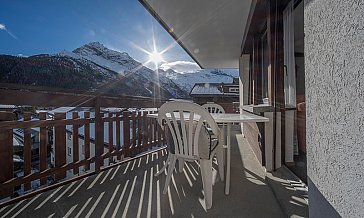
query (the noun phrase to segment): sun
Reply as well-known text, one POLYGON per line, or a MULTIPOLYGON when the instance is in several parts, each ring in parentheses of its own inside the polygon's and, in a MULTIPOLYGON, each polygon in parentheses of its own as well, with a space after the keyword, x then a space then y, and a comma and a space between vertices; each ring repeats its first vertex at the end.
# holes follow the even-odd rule
POLYGON ((163 60, 162 54, 156 51, 153 51, 153 52, 149 54, 149 62, 153 62, 156 66, 160 63, 164 61, 163 60))

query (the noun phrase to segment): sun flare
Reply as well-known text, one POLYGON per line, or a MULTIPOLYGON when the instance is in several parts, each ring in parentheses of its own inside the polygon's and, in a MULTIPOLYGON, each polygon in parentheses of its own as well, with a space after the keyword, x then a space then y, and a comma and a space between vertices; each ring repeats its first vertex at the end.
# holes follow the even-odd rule
POLYGON ((156 66, 160 63, 164 61, 163 60, 162 54, 156 51, 155 51, 149 54, 149 61, 154 63, 156 66))

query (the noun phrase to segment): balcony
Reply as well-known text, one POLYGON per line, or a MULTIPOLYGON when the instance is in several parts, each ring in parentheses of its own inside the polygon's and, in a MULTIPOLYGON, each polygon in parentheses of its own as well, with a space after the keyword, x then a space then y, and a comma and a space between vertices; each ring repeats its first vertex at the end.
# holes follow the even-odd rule
MULTIPOLYGON (((163 131, 153 119, 147 118, 147 112, 102 113, 96 106, 95 119, 87 113, 72 113, 72 118, 67 119, 66 113, 56 113, 53 119, 46 119, 45 114, 39 116, 39 120, 9 121, 0 122, 1 135, 6 135, 16 128, 24 129, 24 176, 14 177, 14 172, 3 171, 1 179, 1 195, 7 197, 0 205, 0 217, 172 217, 201 217, 205 216, 222 217, 284 217, 293 215, 307 216, 307 203, 302 195, 297 192, 297 188, 293 187, 294 181, 277 172, 271 174, 266 172, 254 155, 248 143, 241 134, 239 126, 234 126, 232 133, 231 180, 231 188, 230 195, 224 195, 224 184, 214 170, 213 204, 212 209, 205 211, 202 185, 198 163, 186 163, 182 173, 174 172, 167 195, 163 195, 162 190, 165 180, 165 175, 154 177, 154 173, 162 167, 167 157, 163 141, 163 131), (30 158, 30 128, 40 127, 40 141, 38 170, 34 172, 30 169, 33 164, 30 158), (45 130, 49 127, 53 128, 55 160, 53 167, 47 166, 45 130), (84 137, 83 141, 71 139, 73 151, 71 160, 66 159, 67 129, 72 126, 72 135, 78 135, 81 131, 84 137), (13 198, 9 198, 20 185, 26 194, 13 198), (30 184, 37 180, 41 186, 35 190, 30 184), (90 135, 90 125, 94 125, 95 140, 90 135), (83 157, 79 148, 80 143, 84 144, 85 148, 83 157), (47 178, 55 179, 51 184, 47 178), (109 134, 105 138, 105 128, 109 134)), ((163 101, 141 100, 135 97, 132 104, 124 99, 98 98, 95 103, 104 106, 114 105, 119 108, 121 103, 127 107, 146 104, 157 106, 163 101)), ((10 152, 2 152, 1 163, 10 165, 10 152)), ((8 137, 3 137, 2 142, 9 151, 12 147, 8 137)), ((60 98, 69 100, 70 96, 67 98, 51 93, 55 99, 60 98)), ((44 95, 37 92, 36 95, 44 95)))

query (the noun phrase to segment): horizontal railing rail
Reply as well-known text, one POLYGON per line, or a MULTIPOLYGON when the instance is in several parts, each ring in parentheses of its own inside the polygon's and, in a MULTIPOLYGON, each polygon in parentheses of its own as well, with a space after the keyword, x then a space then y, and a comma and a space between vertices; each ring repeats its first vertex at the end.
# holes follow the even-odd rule
POLYGON ((117 107, 126 108, 145 107, 152 108, 159 107, 168 100, 157 96, 152 98, 150 97, 135 96, 119 95, 114 95, 107 93, 88 91, 79 91, 63 89, 57 89, 46 87, 35 87, 27 85, 12 84, 6 83, 0 83, 0 94, 1 104, 16 105, 27 105, 41 107, 65 107, 63 106, 72 107, 117 107))

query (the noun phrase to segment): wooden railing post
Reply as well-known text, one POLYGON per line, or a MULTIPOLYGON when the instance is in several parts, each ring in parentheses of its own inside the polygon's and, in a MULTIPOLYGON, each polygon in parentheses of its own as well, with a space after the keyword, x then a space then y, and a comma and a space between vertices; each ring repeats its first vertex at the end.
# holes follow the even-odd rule
MULTIPOLYGON (((85 159, 89 159, 90 157, 90 124, 86 123, 84 127, 84 153, 85 159)), ((86 119, 90 118, 90 112, 84 112, 84 118, 86 119)), ((85 170, 89 170, 90 169, 90 165, 89 163, 85 166, 85 170)))
MULTIPOLYGON (((147 118, 149 127, 149 133, 148 131, 149 138, 149 142, 150 146, 149 146, 150 148, 154 146, 154 128, 153 124, 154 124, 152 119, 151 118, 147 118)), ((148 112, 151 113, 153 112, 148 112)))
MULTIPOLYGON (((147 137, 148 149, 152 147, 153 147, 153 131, 152 120, 150 118, 146 117, 147 124, 148 126, 147 133, 147 137)), ((147 114, 151 113, 152 112, 148 112, 147 114)))
MULTIPOLYGON (((0 171, 0 183, 4 182, 13 178, 13 133, 12 129, 6 130, 0 129, 0 166, 7 166, 2 168, 0 171)), ((0 122, 3 121, 8 121, 15 120, 15 114, 14 114, 10 112, 0 112, 0 122)), ((12 194, 13 192, 13 188, 5 188, 1 187, 0 190, 0 197, 6 197, 12 194)))
POLYGON ((148 145, 148 137, 149 139, 148 134, 149 136, 148 127, 148 123, 147 116, 148 112, 147 111, 143 111, 142 117, 143 121, 143 142, 142 151, 146 150, 146 149, 148 145))
POLYGON ((104 161, 101 155, 103 154, 104 140, 104 124, 102 120, 103 114, 101 113, 100 106, 100 97, 97 97, 96 99, 95 110, 95 158, 96 156, 95 165, 95 172, 98 173, 100 172, 100 169, 104 162, 104 161))
MULTIPOLYGON (((79 132, 78 130, 79 126, 77 125, 73 125, 72 127, 73 145, 73 161, 74 163, 78 161, 79 159, 79 132)), ((72 113, 72 118, 75 119, 79 118, 78 113, 79 112, 75 111, 73 112, 72 113)), ((75 167, 74 169, 73 167, 73 174, 78 174, 79 172, 79 167, 75 167)))
POLYGON ((132 143, 133 147, 136 147, 137 143, 137 135, 136 137, 137 130, 136 132, 137 128, 136 116, 136 112, 134 110, 132 113, 132 143))
MULTIPOLYGON (((39 142, 39 171, 41 172, 47 169, 47 132, 46 127, 40 127, 39 142)), ((42 120, 46 120, 46 112, 40 112, 39 115, 39 119, 42 120)), ((40 181, 40 185, 45 185, 46 183, 46 178, 41 178, 40 181)))
POLYGON ((126 156, 129 156, 130 154, 130 124, 129 115, 129 111, 124 111, 123 114, 123 135, 124 143, 123 147, 125 150, 126 156))
POLYGON ((160 132, 159 137, 160 144, 163 145, 167 144, 166 137, 166 131, 168 131, 167 127, 166 126, 162 127, 159 125, 160 132))
POLYGON ((100 169, 104 162, 102 157, 104 145, 104 123, 102 119, 103 115, 101 112, 97 112, 99 113, 95 113, 96 118, 95 121, 95 158, 96 156, 95 170, 97 173, 100 172, 100 169))
POLYGON ((118 152, 117 156, 117 160, 121 160, 121 154, 119 153, 121 148, 121 144, 120 137, 121 139, 120 134, 121 136, 120 120, 121 112, 116 112, 116 148, 118 152))
POLYGON ((136 146, 134 147, 136 148, 138 152, 140 152, 140 148, 142 145, 142 135, 143 131, 142 126, 142 118, 140 110, 137 115, 138 129, 138 141, 136 146))
MULTIPOLYGON (((55 144, 55 168, 59 168, 66 164, 66 146, 67 148, 66 141, 66 127, 65 125, 61 125, 59 126, 55 126, 55 140, 54 138, 55 144)), ((66 176, 66 172, 60 172, 62 173, 57 173, 55 176, 55 180, 58 181, 64 179, 66 176)), ((56 121, 57 120, 61 120, 66 118, 66 114, 64 113, 55 113, 54 117, 56 121)))
MULTIPOLYGON (((113 148, 113 122, 112 118, 113 116, 111 112, 109 112, 108 115, 109 120, 108 131, 108 140, 109 138, 108 142, 109 144, 108 148, 110 154, 114 149, 113 148)), ((109 166, 113 161, 113 156, 110 156, 109 159, 109 166)))
MULTIPOLYGON (((23 128, 24 136, 23 157, 24 163, 24 176, 30 175, 31 173, 31 162, 32 156, 31 151, 32 147, 31 134, 31 129, 29 128, 25 128, 24 130, 23 128)), ((31 120, 31 113, 27 112, 25 112, 24 115, 24 121, 28 121, 31 120)), ((29 182, 24 184, 24 190, 26 191, 31 189, 31 183, 29 182)))
MULTIPOLYGON (((159 141, 158 140, 158 123, 156 119, 152 119, 153 133, 153 146, 154 146, 158 145, 159 141)), ((154 113, 155 113, 155 111, 151 112, 154 113)))

